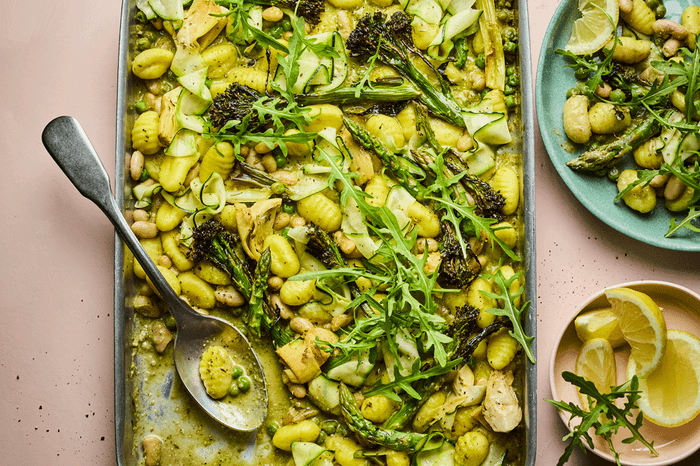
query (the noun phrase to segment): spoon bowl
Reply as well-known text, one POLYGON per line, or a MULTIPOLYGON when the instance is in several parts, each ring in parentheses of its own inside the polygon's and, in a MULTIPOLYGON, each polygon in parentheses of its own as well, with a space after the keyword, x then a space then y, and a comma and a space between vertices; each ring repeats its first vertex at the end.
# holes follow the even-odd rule
POLYGON ((173 290, 147 254, 121 213, 112 194, 108 175, 87 136, 77 120, 68 116, 61 116, 49 122, 42 134, 42 142, 54 160, 82 195, 94 202, 113 224, 117 233, 134 255, 166 304, 177 325, 177 331, 174 344, 175 367, 186 389, 198 404, 213 418, 229 428, 244 432, 254 431, 262 425, 267 414, 268 400, 264 373, 258 358, 245 336, 234 326, 220 318, 199 314, 183 301, 173 290), (232 355, 235 362, 243 367, 252 381, 251 388, 247 393, 217 401, 209 396, 199 375, 199 366, 202 355, 209 345, 221 345, 232 355))

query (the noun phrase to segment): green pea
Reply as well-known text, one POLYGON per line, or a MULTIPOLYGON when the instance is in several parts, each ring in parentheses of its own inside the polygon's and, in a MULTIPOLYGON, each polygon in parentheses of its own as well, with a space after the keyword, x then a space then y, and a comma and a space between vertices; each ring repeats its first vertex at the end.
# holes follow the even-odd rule
POLYGON ((282 194, 286 192, 286 186, 281 182, 274 182, 270 187, 271 191, 275 194, 282 194))
POLYGON ((238 378, 236 383, 238 387, 242 392, 246 392, 250 390, 252 384, 251 379, 247 376, 244 375, 238 378))
POLYGON ((140 37, 136 42, 136 49, 140 51, 146 50, 146 49, 150 48, 150 46, 151 42, 146 38, 144 37, 140 37))
POLYGON ((506 76, 512 76, 515 72, 515 68, 512 66, 510 66, 506 68, 506 76))
POLYGON ((149 110, 150 108, 149 104, 145 101, 144 100, 140 100, 135 103, 135 109, 138 113, 142 113, 149 110))
POLYGON ((656 8, 655 13, 657 18, 663 18, 666 14, 667 11, 665 6, 664 5, 660 5, 656 8))
POLYGON ((575 71, 574 75, 577 80, 583 80, 585 79, 589 76, 590 72, 586 69, 584 68, 580 68, 575 71))
POLYGON ((149 177, 150 176, 148 170, 145 168, 144 168, 138 180, 140 182, 146 181, 149 177))
POLYGON ((338 421, 332 419, 328 419, 321 422, 320 427, 322 431, 328 434, 334 434, 336 431, 338 427, 338 421))
POLYGON ((516 89, 513 87, 507 84, 504 87, 504 94, 507 96, 513 95, 515 93, 516 89))
POLYGON ((233 383, 229 389, 229 390, 228 394, 233 397, 239 396, 240 390, 236 383, 233 383))
POLYGON ((336 430, 336 434, 339 436, 343 437, 347 437, 349 435, 349 431, 348 427, 344 424, 339 424, 336 430))
POLYGON ((507 84, 508 84, 513 87, 517 87, 520 83, 518 76, 514 74, 511 75, 507 77, 507 84))
POLYGON ((268 423, 266 427, 267 433, 271 436, 273 436, 280 427, 279 423, 275 421, 268 423))
POLYGON ((497 13, 497 18, 502 22, 506 22, 509 20, 509 16, 508 11, 504 10, 499 10, 497 13))
POLYGON ((475 65, 481 69, 484 69, 485 67, 485 56, 483 53, 478 55, 475 61, 475 65))
POLYGON ((292 238, 289 237, 289 233, 290 229, 289 227, 285 227, 280 234, 282 236, 289 241, 292 241, 292 238))
POLYGON ((281 25, 283 29, 285 32, 290 31, 292 30, 292 26, 291 22, 289 18, 285 16, 281 23, 281 25))
POLYGON ((517 44, 516 43, 511 41, 507 41, 504 45, 503 48, 505 52, 513 53, 516 52, 517 48, 517 44))
POLYGON ((624 102, 626 97, 624 92, 620 89, 616 89, 612 91, 610 95, 609 100, 613 102, 618 103, 624 102))
POLYGON ((164 323, 168 329, 175 329, 176 327, 176 322, 173 316, 169 314, 164 318, 164 323))
POLYGON ((284 167, 286 164, 287 160, 284 156, 284 155, 280 153, 281 154, 275 154, 274 157, 278 169, 284 167))
POLYGON ((578 82, 576 86, 576 89, 578 89, 578 93, 581 94, 587 94, 588 88, 586 84, 582 82, 578 82))
POLYGON ((234 365, 232 371, 232 375, 234 379, 236 379, 240 377, 244 374, 244 371, 242 367, 238 365, 234 365))
POLYGON ((296 209, 295 210, 295 206, 293 203, 287 202, 288 203, 283 203, 282 208, 283 212, 284 212, 291 215, 295 213, 296 209))
POLYGON ((270 31, 270 35, 275 38, 277 39, 281 38, 282 34, 285 32, 281 24, 277 24, 271 28, 270 31))
POLYGON ((659 1, 657 0, 647 0, 646 3, 649 8, 654 9, 658 7, 659 5, 659 1))
POLYGON ((516 102, 514 97, 510 95, 508 96, 506 96, 504 100, 505 103, 508 108, 512 108, 516 106, 516 102))
POLYGON ((142 11, 138 11, 135 16, 136 21, 140 23, 147 23, 148 21, 147 17, 146 16, 142 11))

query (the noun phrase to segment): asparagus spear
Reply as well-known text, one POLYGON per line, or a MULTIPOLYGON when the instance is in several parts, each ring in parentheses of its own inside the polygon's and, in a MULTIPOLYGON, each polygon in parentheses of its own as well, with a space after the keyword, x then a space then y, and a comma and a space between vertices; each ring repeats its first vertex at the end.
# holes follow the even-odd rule
POLYGON ((405 159, 398 157, 388 149, 375 137, 370 133, 348 118, 343 117, 344 124, 357 142, 365 148, 373 152, 392 173, 403 187, 413 196, 417 198, 422 197, 420 192, 416 189, 417 183, 408 173, 408 166, 409 162, 405 159))
POLYGON ((267 281, 270 273, 271 257, 270 248, 266 248, 262 253, 255 270, 251 288, 251 295, 249 301, 249 306, 247 320, 247 327, 259 338, 261 334, 261 329, 264 313, 263 306, 264 292, 267 287, 267 281))
POLYGON ((575 170, 590 172, 598 174, 606 170, 617 161, 625 155, 631 152, 651 137, 655 135, 659 132, 661 127, 659 121, 653 117, 649 117, 636 127, 629 130, 619 138, 609 143, 594 149, 585 152, 578 157, 567 162, 567 166, 575 170))
POLYGON ((345 384, 340 383, 340 402, 342 414, 349 428, 360 436, 365 440, 371 443, 385 446, 394 450, 400 451, 413 452, 418 451, 430 439, 431 435, 408 432, 403 432, 392 430, 386 430, 376 426, 362 416, 354 397, 345 384))
POLYGON ((302 105, 306 105, 330 103, 337 105, 360 104, 365 104, 369 101, 393 102, 410 100, 421 96, 421 93, 410 83, 405 82, 400 85, 396 85, 377 83, 372 83, 372 86, 363 88, 358 93, 355 88, 351 87, 340 88, 323 94, 299 94, 295 96, 296 101, 302 105))

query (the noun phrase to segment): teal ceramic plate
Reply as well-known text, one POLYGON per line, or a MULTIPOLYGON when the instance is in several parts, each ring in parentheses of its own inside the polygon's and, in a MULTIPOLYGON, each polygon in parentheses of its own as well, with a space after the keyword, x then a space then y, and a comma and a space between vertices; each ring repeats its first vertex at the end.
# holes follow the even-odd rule
MULTIPOLYGON (((616 185, 606 178, 593 177, 575 172, 567 167, 565 163, 578 155, 564 149, 570 145, 563 129, 562 112, 567 90, 575 86, 576 82, 572 68, 565 68, 569 61, 554 51, 564 48, 570 36, 573 22, 579 17, 576 0, 562 0, 549 24, 541 49, 536 78, 536 106, 539 128, 545 146, 554 166, 563 180, 578 199, 588 210, 609 226, 630 237, 651 245, 667 249, 685 251, 700 251, 700 234, 683 229, 670 238, 663 237, 669 227, 671 215, 664 207, 662 202, 657 203, 656 209, 651 214, 639 214, 625 206, 621 201, 613 202, 617 192, 616 185)), ((689 0, 666 0, 667 18, 679 21, 682 10, 690 4, 689 0)), ((684 213, 674 213, 674 217, 680 219, 684 217, 684 213)))

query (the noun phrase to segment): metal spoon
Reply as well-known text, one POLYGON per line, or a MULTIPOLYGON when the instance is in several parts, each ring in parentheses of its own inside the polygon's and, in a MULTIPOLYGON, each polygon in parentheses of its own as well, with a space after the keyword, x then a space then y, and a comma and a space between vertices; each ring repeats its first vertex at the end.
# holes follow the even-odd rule
POLYGON ((268 398, 263 370, 256 354, 240 331, 222 319, 197 313, 176 294, 147 254, 122 215, 112 195, 109 177, 87 136, 77 120, 67 115, 55 119, 46 126, 42 134, 42 141, 48 152, 81 194, 95 203, 106 215, 114 226, 116 231, 142 266, 146 274, 166 303, 177 324, 177 332, 174 344, 175 367, 183 383, 196 402, 211 416, 224 425, 238 431, 253 431, 261 426, 267 414, 268 398), (238 364, 242 365, 253 382, 250 391, 235 397, 228 397, 223 401, 217 401, 208 396, 199 374, 199 363, 204 350, 212 343, 225 346, 238 364))

